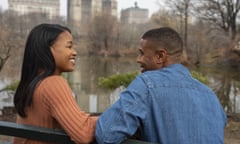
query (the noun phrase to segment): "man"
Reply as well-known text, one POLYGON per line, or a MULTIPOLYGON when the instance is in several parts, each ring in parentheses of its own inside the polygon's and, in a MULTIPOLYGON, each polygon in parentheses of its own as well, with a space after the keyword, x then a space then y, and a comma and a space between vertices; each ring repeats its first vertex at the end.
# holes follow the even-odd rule
POLYGON ((101 144, 106 143, 120 143, 125 140, 128 136, 132 136, 138 130, 141 136, 141 140, 146 141, 163 144, 224 144, 224 130, 226 122, 226 115, 217 97, 212 90, 192 77, 188 69, 181 64, 181 61, 183 46, 182 40, 177 32, 172 29, 164 26, 163 28, 153 29, 146 32, 142 37, 139 50, 140 54, 137 58, 137 61, 140 65, 142 73, 134 79, 124 92, 120 93, 120 99, 102 114, 98 120, 95 134, 97 142, 101 144))

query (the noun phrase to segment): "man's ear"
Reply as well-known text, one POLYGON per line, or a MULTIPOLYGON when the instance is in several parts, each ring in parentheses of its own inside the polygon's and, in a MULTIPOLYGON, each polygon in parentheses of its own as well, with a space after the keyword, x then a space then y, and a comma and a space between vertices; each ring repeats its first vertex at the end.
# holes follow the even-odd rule
POLYGON ((167 51, 165 49, 161 49, 156 51, 157 63, 160 64, 164 63, 166 61, 167 55, 167 51))

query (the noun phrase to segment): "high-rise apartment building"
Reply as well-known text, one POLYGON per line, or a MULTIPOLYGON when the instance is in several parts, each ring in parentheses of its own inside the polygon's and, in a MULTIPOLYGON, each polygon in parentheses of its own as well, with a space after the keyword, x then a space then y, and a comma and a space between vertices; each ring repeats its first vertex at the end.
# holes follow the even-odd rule
POLYGON ((73 21, 80 23, 83 23, 88 22, 94 18, 94 17, 103 13, 104 12, 106 12, 114 16, 117 16, 117 4, 116 0, 68 0, 67 5, 68 16, 68 20, 73 21))
POLYGON ((90 26, 89 25, 89 22, 95 18, 95 17, 104 13, 107 12, 107 13, 117 17, 117 4, 116 0, 68 0, 67 3, 67 12, 68 24, 71 25, 71 26, 74 31, 74 32, 81 33, 81 35, 85 35, 83 34, 86 33, 86 27, 90 26))
POLYGON ((126 23, 133 24, 137 24, 144 23, 148 21, 148 13, 149 13, 148 9, 139 8, 136 2, 135 1, 135 5, 136 6, 125 9, 121 10, 121 18, 120 16, 121 22, 126 23))
POLYGON ((102 5, 102 12, 105 14, 107 14, 117 17, 118 13, 117 12, 117 1, 115 0, 103 0, 102 5))
POLYGON ((46 14, 51 20, 51 18, 60 16, 60 0, 8 0, 9 8, 10 11, 13 11, 20 15, 24 15, 32 13, 41 13, 46 14))

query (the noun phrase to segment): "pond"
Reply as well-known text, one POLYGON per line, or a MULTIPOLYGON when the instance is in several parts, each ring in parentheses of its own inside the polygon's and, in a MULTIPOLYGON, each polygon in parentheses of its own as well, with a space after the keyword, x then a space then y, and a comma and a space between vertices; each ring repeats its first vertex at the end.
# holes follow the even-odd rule
MULTIPOLYGON (((121 88, 114 90, 108 90, 98 87, 98 77, 104 77, 116 74, 131 72, 139 70, 139 65, 135 62, 135 58, 112 58, 94 57, 80 56, 77 60, 76 64, 75 71, 64 75, 69 82, 72 89, 76 96, 76 99, 80 107, 85 111, 94 113, 97 112, 102 112, 108 108, 118 97, 118 93, 123 89, 121 88)), ((209 85, 216 93, 226 112, 231 113, 240 113, 240 78, 239 71, 230 68, 224 67, 218 67, 209 65, 207 66, 202 66, 197 70, 207 77, 209 81, 209 85)), ((0 109, 5 106, 13 105, 12 102, 12 93, 6 92, 0 92, 0 109)), ((15 76, 8 77, 1 75, 0 78, 0 89, 10 82, 13 82, 19 78, 20 67, 16 67, 15 76)))

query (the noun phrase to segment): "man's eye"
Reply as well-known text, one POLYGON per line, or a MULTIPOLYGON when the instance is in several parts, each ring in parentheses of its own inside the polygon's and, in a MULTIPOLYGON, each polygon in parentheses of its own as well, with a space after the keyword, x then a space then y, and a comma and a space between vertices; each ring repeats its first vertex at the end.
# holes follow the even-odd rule
POLYGON ((67 46, 67 48, 71 49, 72 48, 71 44, 70 46, 67 46))

